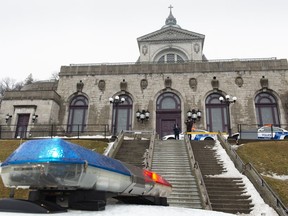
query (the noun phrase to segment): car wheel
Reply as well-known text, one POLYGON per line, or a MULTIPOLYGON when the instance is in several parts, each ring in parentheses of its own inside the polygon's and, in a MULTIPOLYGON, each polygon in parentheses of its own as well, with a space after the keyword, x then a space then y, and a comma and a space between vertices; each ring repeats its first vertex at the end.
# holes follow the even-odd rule
POLYGON ((203 140, 214 140, 214 139, 210 137, 207 137, 203 140))
POLYGON ((284 139, 287 140, 288 138, 288 136, 285 136, 284 139))
POLYGON ((176 139, 171 137, 166 140, 172 140, 176 139))

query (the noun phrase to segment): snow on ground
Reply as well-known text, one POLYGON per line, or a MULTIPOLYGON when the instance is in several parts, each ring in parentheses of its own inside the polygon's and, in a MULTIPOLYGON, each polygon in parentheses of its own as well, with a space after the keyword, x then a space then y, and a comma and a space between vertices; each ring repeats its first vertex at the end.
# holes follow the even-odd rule
MULTIPOLYGON (((58 213, 53 215, 58 216, 149 216, 159 216, 163 215, 168 216, 225 216, 233 216, 233 214, 229 214, 220 212, 201 210, 192 209, 176 207, 151 206, 139 205, 127 205, 122 204, 118 205, 107 205, 105 211, 82 211, 70 210, 65 213, 58 213)), ((43 214, 15 213, 11 213, 1 212, 0 216, 43 216, 43 214)))
POLYGON ((256 189, 247 177, 239 172, 234 165, 234 164, 226 152, 226 151, 221 145, 219 141, 217 140, 215 145, 214 150, 216 150, 217 157, 222 161, 223 161, 223 165, 226 169, 228 171, 219 175, 215 175, 212 177, 238 177, 242 178, 246 188, 247 194, 251 196, 252 202, 254 205, 252 212, 249 214, 242 214, 240 215, 259 216, 265 215, 268 216, 278 216, 278 215, 275 210, 265 203, 256 189))

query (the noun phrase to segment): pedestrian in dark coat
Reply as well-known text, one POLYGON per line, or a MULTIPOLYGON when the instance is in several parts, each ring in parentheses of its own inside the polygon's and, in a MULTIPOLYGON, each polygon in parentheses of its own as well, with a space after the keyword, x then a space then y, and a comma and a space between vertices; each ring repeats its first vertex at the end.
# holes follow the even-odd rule
MULTIPOLYGON (((191 119, 187 119, 185 123, 186 125, 186 132, 191 132, 192 131, 193 123, 191 119)), ((189 141, 190 140, 191 140, 192 137, 191 134, 188 134, 189 141)))
POLYGON ((176 123, 173 128, 175 139, 179 140, 180 129, 177 123, 176 123))

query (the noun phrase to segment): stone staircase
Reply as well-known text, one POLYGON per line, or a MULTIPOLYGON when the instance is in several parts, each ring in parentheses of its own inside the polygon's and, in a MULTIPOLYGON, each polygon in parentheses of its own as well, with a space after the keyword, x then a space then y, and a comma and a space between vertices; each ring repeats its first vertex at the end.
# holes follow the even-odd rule
POLYGON ((148 150, 149 148, 150 141, 148 140, 123 140, 123 141, 119 149, 114 158, 123 162, 125 162, 135 166, 143 168, 143 156, 147 148, 148 150))
POLYGON ((154 171, 162 176, 172 184, 173 188, 172 192, 168 198, 168 202, 170 206, 174 206, 192 208, 202 209, 201 199, 197 185, 196 180, 192 171, 189 163, 189 159, 184 141, 178 140, 169 140, 163 141, 159 140, 155 140, 155 144, 152 165, 152 171, 154 171))
POLYGON ((215 150, 212 149, 215 145, 215 141, 210 141, 191 141, 191 145, 194 153, 195 159, 199 164, 203 177, 211 204, 213 210, 218 211, 230 213, 240 213, 247 214, 251 212, 253 206, 249 195, 243 195, 245 192, 244 184, 242 179, 237 177, 238 178, 229 177, 225 178, 219 177, 213 177, 213 175, 221 174, 226 171, 223 166, 223 161, 220 161, 216 156, 215 150))

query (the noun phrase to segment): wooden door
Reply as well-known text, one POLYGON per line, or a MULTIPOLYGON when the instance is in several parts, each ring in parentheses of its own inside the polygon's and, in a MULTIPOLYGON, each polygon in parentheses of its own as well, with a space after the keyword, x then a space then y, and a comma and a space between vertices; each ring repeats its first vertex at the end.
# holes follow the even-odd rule
POLYGON ((27 136, 27 131, 30 115, 31 114, 19 114, 18 117, 17 125, 16 127, 15 138, 26 138, 27 136))

